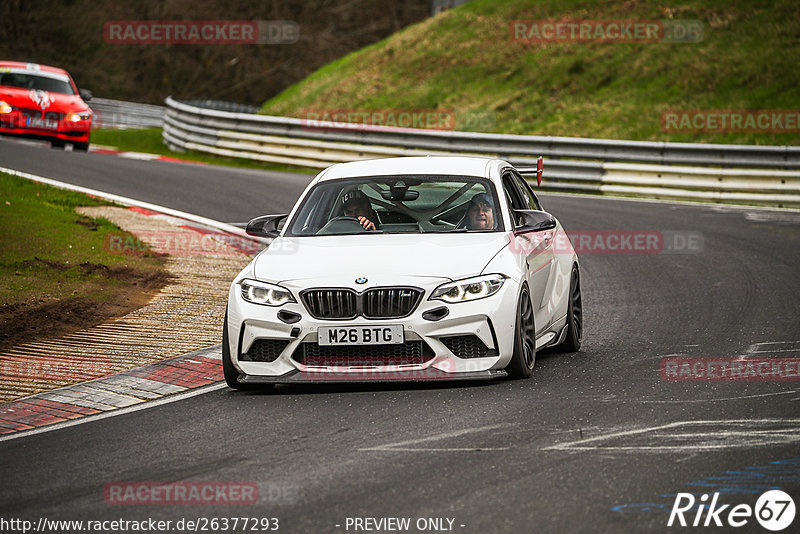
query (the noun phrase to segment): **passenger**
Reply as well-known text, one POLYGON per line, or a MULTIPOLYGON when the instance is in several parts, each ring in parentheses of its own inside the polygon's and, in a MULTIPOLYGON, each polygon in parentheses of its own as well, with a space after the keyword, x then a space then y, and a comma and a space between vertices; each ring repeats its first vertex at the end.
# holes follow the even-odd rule
POLYGON ((467 211, 466 218, 467 228, 470 230, 483 230, 494 229, 495 225, 493 203, 491 196, 486 193, 479 193, 472 197, 467 211))
POLYGON ((377 230, 376 224, 371 219, 377 217, 371 207, 369 199, 362 191, 356 190, 345 192, 342 196, 342 201, 344 205, 343 212, 344 216, 353 217, 357 218, 360 224, 367 230, 377 230))

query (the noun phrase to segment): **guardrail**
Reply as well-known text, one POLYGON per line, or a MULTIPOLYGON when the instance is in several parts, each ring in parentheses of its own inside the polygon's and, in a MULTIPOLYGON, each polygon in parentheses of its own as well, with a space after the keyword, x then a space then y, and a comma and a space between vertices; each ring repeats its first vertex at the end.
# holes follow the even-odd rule
POLYGON ((395 128, 377 128, 210 109, 167 98, 163 133, 164 141, 174 150, 192 150, 219 155, 320 169, 339 162, 386 157, 422 155, 487 155, 499 157, 517 165, 533 165, 539 155, 545 156, 545 175, 542 188, 547 190, 755 204, 800 208, 800 147, 694 144, 515 135, 395 128))
POLYGON ((92 128, 143 128, 162 127, 166 108, 161 106, 98 98, 92 98, 88 103, 94 114, 92 128))

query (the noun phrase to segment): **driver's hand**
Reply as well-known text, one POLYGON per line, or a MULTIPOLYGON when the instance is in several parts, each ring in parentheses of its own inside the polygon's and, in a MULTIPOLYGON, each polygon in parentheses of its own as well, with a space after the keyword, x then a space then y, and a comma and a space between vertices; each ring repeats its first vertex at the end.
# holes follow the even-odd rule
POLYGON ((375 232, 376 228, 375 224, 365 217, 363 216, 359 216, 358 219, 359 223, 367 230, 371 230, 375 232))

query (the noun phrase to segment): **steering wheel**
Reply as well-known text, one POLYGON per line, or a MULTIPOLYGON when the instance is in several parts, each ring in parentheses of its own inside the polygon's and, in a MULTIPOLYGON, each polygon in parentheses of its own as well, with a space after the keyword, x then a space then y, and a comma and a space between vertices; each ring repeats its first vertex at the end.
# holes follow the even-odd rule
POLYGON ((356 217, 346 216, 339 216, 332 219, 321 228, 317 233, 317 235, 331 234, 347 234, 358 233, 367 231, 361 224, 356 217))

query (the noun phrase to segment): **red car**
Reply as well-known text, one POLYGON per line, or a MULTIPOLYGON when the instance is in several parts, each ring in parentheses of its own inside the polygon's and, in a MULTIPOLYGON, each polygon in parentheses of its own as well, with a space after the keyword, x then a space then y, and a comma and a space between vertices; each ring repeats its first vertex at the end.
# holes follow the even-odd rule
POLYGON ((8 61, 0 61, 0 133, 49 140, 53 148, 63 148, 70 142, 75 150, 88 151, 93 113, 85 101, 91 99, 91 93, 87 91, 80 91, 68 73, 63 69, 37 64, 8 61))

